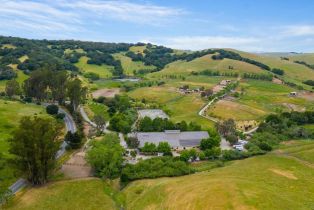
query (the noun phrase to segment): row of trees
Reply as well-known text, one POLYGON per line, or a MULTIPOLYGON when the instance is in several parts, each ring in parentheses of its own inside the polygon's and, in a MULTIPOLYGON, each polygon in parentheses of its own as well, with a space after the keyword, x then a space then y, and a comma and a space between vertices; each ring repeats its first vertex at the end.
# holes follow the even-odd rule
POLYGON ((314 65, 309 64, 304 61, 294 61, 295 63, 303 65, 308 67, 309 68, 314 70, 314 65))
POLYGON ((242 77, 246 79, 250 79, 261 80, 272 81, 273 77, 273 75, 271 74, 263 74, 249 73, 245 73, 241 76, 244 76, 242 77))
POLYGON ((190 122, 189 124, 184 121, 182 121, 178 123, 174 123, 171 121, 167 119, 163 119, 158 117, 152 120, 152 119, 148 117, 145 117, 138 122, 138 131, 147 132, 153 132, 153 131, 157 132, 161 132, 165 130, 171 130, 190 131, 197 131, 201 130, 201 126, 193 122, 190 122))
POLYGON ((55 101, 63 105, 68 97, 74 110, 76 110, 78 106, 86 97, 87 89, 82 86, 82 81, 75 77, 70 77, 66 71, 59 71, 55 72, 48 70, 37 70, 32 72, 27 80, 25 80, 21 88, 17 81, 13 80, 7 81, 5 89, 6 93, 10 98, 14 95, 24 94, 28 98, 34 98, 39 101, 55 101))

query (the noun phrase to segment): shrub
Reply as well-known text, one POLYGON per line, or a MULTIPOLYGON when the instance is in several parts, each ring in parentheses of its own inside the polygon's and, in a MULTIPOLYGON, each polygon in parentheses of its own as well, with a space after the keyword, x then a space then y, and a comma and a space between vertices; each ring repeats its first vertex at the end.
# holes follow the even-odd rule
POLYGON ((59 108, 57 105, 51 104, 52 105, 48 105, 46 108, 46 112, 51 115, 55 115, 58 114, 59 108))
POLYGON ((194 170, 187 164, 183 161, 177 160, 176 158, 170 157, 158 157, 150 159, 141 161, 137 164, 133 165, 128 164, 123 168, 121 176, 121 181, 125 183, 134 180, 146 178, 170 177, 179 176, 194 173, 194 170))

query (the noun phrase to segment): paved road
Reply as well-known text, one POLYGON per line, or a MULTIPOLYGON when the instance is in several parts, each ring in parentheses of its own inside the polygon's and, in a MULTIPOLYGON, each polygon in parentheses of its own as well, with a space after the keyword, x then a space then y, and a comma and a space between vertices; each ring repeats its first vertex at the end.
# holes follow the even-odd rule
MULTIPOLYGON (((64 113, 65 115, 64 121, 66 125, 66 130, 72 132, 72 133, 76 132, 77 129, 74 121, 71 115, 68 113, 63 109, 59 107, 59 113, 64 113)), ((20 178, 14 184, 9 187, 9 190, 14 194, 23 188, 28 185, 28 183, 26 179, 20 178)), ((56 155, 57 160, 59 158, 65 153, 67 144, 66 142, 63 142, 60 147, 56 155)), ((48 104, 42 104, 45 106, 50 105, 48 104)))
MULTIPOLYGON (((91 126, 96 127, 96 124, 92 121, 90 120, 83 107, 81 105, 79 109, 80 111, 80 113, 84 120, 91 125, 91 126)), ((121 146, 126 149, 127 147, 127 143, 125 141, 124 137, 122 133, 117 134, 119 135, 120 143, 121 146)), ((111 133, 111 131, 106 128, 109 126, 109 122, 107 122, 105 128, 103 130, 104 133, 111 133)))

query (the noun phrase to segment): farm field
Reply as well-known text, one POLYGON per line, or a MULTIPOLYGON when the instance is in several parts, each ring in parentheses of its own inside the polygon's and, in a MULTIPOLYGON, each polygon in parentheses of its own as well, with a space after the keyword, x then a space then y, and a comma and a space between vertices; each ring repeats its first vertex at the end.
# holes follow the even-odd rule
POLYGON ((28 190, 16 199, 12 205, 7 207, 6 209, 23 210, 32 210, 47 209, 51 210, 68 209, 82 209, 83 206, 85 210, 92 209, 96 209, 111 210, 116 209, 114 201, 107 195, 105 193, 105 183, 98 179, 88 179, 84 180, 63 181, 52 183, 42 187, 38 188, 33 188, 28 190))
POLYGON ((275 113, 283 111, 296 111, 313 110, 314 108, 312 101, 313 96, 304 97, 302 92, 296 97, 290 97, 289 93, 296 90, 290 87, 283 85, 281 85, 266 81, 252 80, 242 80, 237 90, 238 92, 242 93, 239 98, 234 98, 230 100, 223 100, 219 101, 212 106, 207 110, 207 113, 211 113, 211 115, 220 118, 225 119, 232 118, 236 120, 257 120, 270 113, 275 113))
POLYGON ((89 72, 98 74, 102 79, 111 77, 112 76, 111 69, 113 68, 112 66, 104 65, 104 64, 99 66, 97 65, 91 64, 87 64, 87 62, 89 58, 86 56, 82 56, 77 64, 75 64, 79 69, 81 71, 84 73, 88 73, 89 72))
MULTIPOLYGON (((266 155, 251 158, 239 161, 235 161, 230 165, 220 168, 213 169, 208 172, 204 172, 192 175, 175 178, 163 178, 152 180, 144 180, 131 183, 124 191, 129 209, 200 209, 281 209, 285 210, 290 209, 312 209, 314 204, 314 185, 313 187, 314 172, 312 168, 298 160, 286 156, 278 155, 274 152, 266 155)), ((298 145, 308 144, 303 142, 298 145)))

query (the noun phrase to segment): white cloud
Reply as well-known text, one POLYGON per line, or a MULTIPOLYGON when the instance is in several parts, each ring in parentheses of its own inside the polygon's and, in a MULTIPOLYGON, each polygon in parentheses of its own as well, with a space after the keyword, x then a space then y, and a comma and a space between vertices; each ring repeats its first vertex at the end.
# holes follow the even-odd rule
POLYGON ((283 28, 283 32, 282 33, 287 36, 307 36, 314 35, 314 25, 294 25, 292 26, 287 26, 283 28))
POLYGON ((57 0, 53 1, 45 0, 39 1, 17 0, 0 0, 0 33, 6 34, 10 31, 20 30, 21 32, 26 31, 33 34, 56 34, 58 38, 60 34, 87 31, 89 26, 95 23, 101 23, 105 21, 116 20, 127 22, 140 23, 152 25, 159 25, 172 18, 182 15, 183 11, 178 9, 148 4, 133 3, 126 1, 113 1, 91 0, 57 0))
POLYGON ((256 46, 260 40, 256 38, 251 37, 247 37, 215 36, 180 36, 178 37, 172 37, 157 41, 157 43, 163 44, 169 47, 177 49, 201 50, 203 49, 212 48, 233 48, 247 50, 259 50, 256 46))
POLYGON ((80 0, 82 1, 77 1, 66 4, 64 6, 75 9, 84 10, 93 13, 91 14, 96 14, 101 17, 109 17, 114 19, 131 22, 150 24, 159 24, 165 21, 170 18, 174 18, 175 17, 180 16, 185 13, 183 10, 169 7, 159 6, 154 5, 145 3, 143 4, 133 3, 126 1, 110 1, 90 0, 92 1, 80 0))

